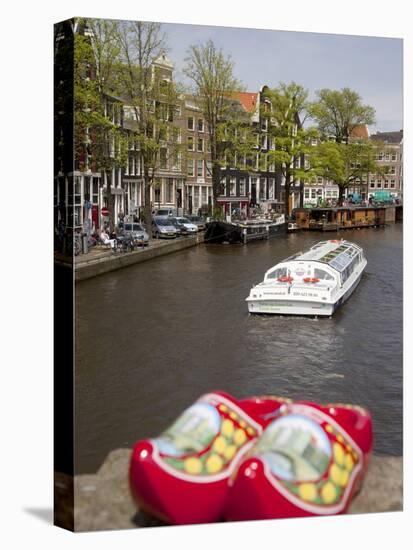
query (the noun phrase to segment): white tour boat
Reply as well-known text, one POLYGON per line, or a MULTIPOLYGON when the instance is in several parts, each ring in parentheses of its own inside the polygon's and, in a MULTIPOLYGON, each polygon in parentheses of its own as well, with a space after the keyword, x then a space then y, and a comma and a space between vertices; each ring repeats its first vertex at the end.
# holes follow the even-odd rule
POLYGON ((264 281, 253 287, 246 299, 250 313, 263 313, 295 315, 331 316, 337 307, 345 301, 352 293, 358 284, 367 263, 362 248, 356 244, 343 240, 330 240, 319 242, 304 253, 300 252, 284 260, 268 270, 265 274, 264 281))

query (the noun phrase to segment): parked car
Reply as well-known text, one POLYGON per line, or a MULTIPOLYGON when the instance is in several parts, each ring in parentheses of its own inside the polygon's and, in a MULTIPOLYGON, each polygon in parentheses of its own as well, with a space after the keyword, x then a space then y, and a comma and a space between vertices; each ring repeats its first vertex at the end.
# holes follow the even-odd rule
POLYGON ((201 216, 193 215, 190 215, 186 216, 189 221, 194 224, 197 225, 198 229, 198 231, 201 231, 205 229, 206 228, 206 224, 205 220, 201 216))
POLYGON ((165 216, 175 216, 176 214, 176 209, 172 208, 163 208, 161 209, 157 209, 155 215, 156 217, 165 216))
POLYGON ((198 227, 194 224, 189 221, 186 217, 171 217, 169 218, 176 228, 181 235, 192 235, 197 233, 198 231, 198 227))
POLYGON ((140 223, 133 222, 133 223, 126 222, 124 225, 123 230, 125 236, 132 238, 134 242, 143 246, 147 246, 149 243, 149 235, 140 223))
POLYGON ((178 236, 186 236, 190 234, 190 232, 188 228, 183 224, 179 223, 176 217, 170 216, 166 219, 175 227, 178 236))
POLYGON ((171 222, 169 217, 160 217, 156 216, 158 217, 153 218, 152 224, 152 228, 154 238, 173 238, 177 237, 177 231, 175 227, 171 222))

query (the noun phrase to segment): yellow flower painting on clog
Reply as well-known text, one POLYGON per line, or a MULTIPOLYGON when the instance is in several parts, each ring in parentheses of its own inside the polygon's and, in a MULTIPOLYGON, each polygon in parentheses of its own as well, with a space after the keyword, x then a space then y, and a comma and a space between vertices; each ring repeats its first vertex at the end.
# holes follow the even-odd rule
POLYGON ((301 413, 292 413, 293 407, 285 410, 264 432, 251 454, 258 456, 264 461, 274 483, 283 488, 283 494, 290 495, 292 499, 319 507, 339 505, 347 488, 353 480, 352 474, 359 459, 359 455, 342 430, 326 420, 322 413, 315 409, 311 409, 311 414, 300 414, 308 410, 302 406, 296 409, 301 413))
POLYGON ((215 475, 225 471, 244 446, 258 435, 257 429, 249 422, 247 415, 243 415, 241 411, 232 410, 231 406, 222 403, 217 405, 208 402, 200 401, 188 409, 158 438, 154 440, 163 462, 178 472, 197 477, 215 475))

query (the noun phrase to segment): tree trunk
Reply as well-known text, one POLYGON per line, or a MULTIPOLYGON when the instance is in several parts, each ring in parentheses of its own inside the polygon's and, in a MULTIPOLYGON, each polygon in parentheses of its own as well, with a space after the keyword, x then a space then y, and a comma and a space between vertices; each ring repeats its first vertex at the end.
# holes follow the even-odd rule
POLYGON ((302 208, 304 207, 304 182, 302 179, 300 182, 300 196, 299 207, 302 208))
POLYGON ((212 170, 212 179, 213 201, 213 211, 215 217, 220 207, 218 199, 221 193, 221 169, 219 165, 214 164, 212 170))
POLYGON ((142 211, 142 215, 146 228, 146 230, 150 238, 152 238, 152 210, 150 200, 150 190, 151 186, 149 180, 148 182, 149 178, 146 174, 144 177, 144 207, 142 211))
POLYGON ((285 189, 284 206, 284 210, 286 221, 288 221, 290 216, 290 201, 291 179, 291 173, 289 168, 286 169, 285 180, 285 189))
POLYGON ((114 204, 113 197, 111 193, 111 175, 109 176, 106 171, 107 170, 101 169, 101 181, 104 182, 105 180, 105 174, 106 176, 106 187, 103 183, 103 186, 102 186, 105 191, 107 208, 109 212, 109 230, 113 232, 115 223, 114 216, 114 204))
POLYGON ((339 190, 338 205, 341 206, 343 205, 344 192, 345 188, 344 186, 340 185, 339 186, 339 190))

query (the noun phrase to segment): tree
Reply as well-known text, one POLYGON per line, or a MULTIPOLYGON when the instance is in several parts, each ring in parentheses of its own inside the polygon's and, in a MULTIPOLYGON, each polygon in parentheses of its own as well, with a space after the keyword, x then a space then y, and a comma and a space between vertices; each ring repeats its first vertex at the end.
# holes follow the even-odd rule
POLYGON ((360 184, 364 181, 368 182, 369 174, 380 174, 385 175, 387 169, 381 166, 376 162, 376 158, 378 149, 377 145, 365 140, 356 140, 347 144, 327 141, 319 144, 315 149, 312 159, 312 165, 315 173, 331 181, 339 187, 339 196, 338 201, 341 206, 345 190, 350 186, 360 184))
MULTIPOLYGON (((302 182, 310 176, 312 172, 311 164, 306 156, 310 156, 314 152, 310 142, 317 134, 314 128, 305 129, 302 124, 307 115, 307 102, 308 92, 302 86, 293 82, 289 84, 281 83, 277 88, 265 90, 265 97, 270 101, 270 110, 263 110, 262 116, 268 119, 268 134, 275 147, 268 152, 268 162, 275 165, 281 172, 284 179, 285 198, 284 211, 287 217, 290 213, 290 196, 294 189, 294 184, 298 181, 302 182)), ((304 192, 301 185, 300 193, 304 192)))
POLYGON ((326 139, 333 137, 337 143, 349 143, 353 131, 357 126, 374 124, 375 120, 375 108, 363 104, 361 96, 356 92, 348 88, 344 88, 341 90, 336 90, 324 89, 317 91, 317 100, 310 106, 309 111, 310 117, 317 121, 320 134, 326 139))
POLYGON ((229 55, 225 56, 222 50, 216 48, 215 44, 210 40, 203 45, 191 45, 185 60, 186 65, 183 71, 192 83, 192 90, 196 102, 205 120, 209 139, 210 166, 208 171, 212 178, 212 186, 214 211, 218 210, 218 198, 222 191, 222 181, 225 176, 224 168, 245 168, 246 157, 251 157, 254 140, 250 116, 242 107, 237 98, 237 93, 243 89, 241 84, 234 75, 234 64, 229 55))
POLYGON ((131 111, 129 123, 136 136, 139 148, 144 185, 144 210, 143 215, 150 235, 152 217, 150 199, 150 189, 157 184, 155 176, 158 170, 172 160, 178 162, 182 147, 175 127, 173 123, 179 100, 179 90, 168 75, 163 74, 161 70, 153 65, 153 61, 166 52, 166 39, 159 23, 143 22, 118 22, 117 29, 117 40, 120 50, 117 87, 131 111))
POLYGON ((113 91, 115 79, 115 61, 118 54, 118 49, 115 38, 115 23, 107 20, 79 20, 78 22, 78 31, 75 35, 74 60, 74 115, 75 137, 75 156, 76 164, 80 170, 92 169, 101 172, 101 186, 106 181, 106 189, 107 205, 112 225, 114 221, 114 203, 111 191, 111 175, 112 169, 122 167, 126 160, 127 151, 124 133, 120 125, 121 113, 121 103, 113 97, 113 91))

